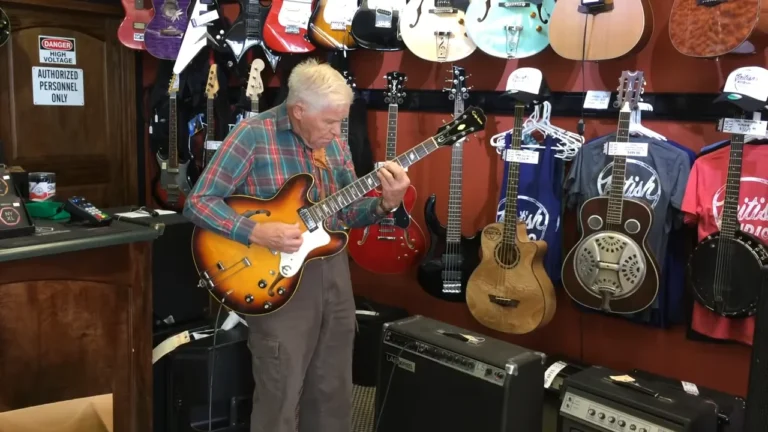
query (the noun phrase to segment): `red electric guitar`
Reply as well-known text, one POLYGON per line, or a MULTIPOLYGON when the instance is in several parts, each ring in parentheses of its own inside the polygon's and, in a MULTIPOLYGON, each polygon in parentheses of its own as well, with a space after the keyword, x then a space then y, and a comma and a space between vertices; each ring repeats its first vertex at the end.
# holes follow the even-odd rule
MULTIPOLYGON (((395 211, 377 223, 364 228, 355 228, 350 230, 348 248, 349 254, 358 265, 371 272, 383 274, 402 273, 418 263, 423 257, 426 247, 425 235, 417 223, 411 219, 410 215, 416 200, 417 192, 412 184, 405 194, 403 202, 395 211)), ((403 103, 405 93, 403 87, 407 77, 399 72, 389 72, 386 77, 388 83, 385 101, 389 102, 386 154, 386 161, 395 160, 396 154, 398 105, 403 103)), ((381 197, 381 189, 374 189, 365 195, 369 197, 381 197)))
POLYGON ((316 47, 308 40, 307 33, 309 23, 314 7, 315 0, 272 0, 271 8, 267 16, 263 31, 264 41, 268 48, 281 53, 305 53, 313 51, 316 47))
POLYGON ((144 37, 145 29, 147 25, 154 16, 154 11, 150 0, 122 0, 122 4, 124 8, 126 15, 118 30, 118 39, 126 47, 137 50, 145 50, 144 37))

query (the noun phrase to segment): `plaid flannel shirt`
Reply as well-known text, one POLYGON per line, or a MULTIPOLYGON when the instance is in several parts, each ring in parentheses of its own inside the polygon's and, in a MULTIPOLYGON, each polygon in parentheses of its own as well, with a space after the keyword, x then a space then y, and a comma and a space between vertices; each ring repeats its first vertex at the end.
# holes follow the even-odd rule
MULTIPOLYGON (((310 197, 317 202, 320 198, 319 187, 324 187, 326 197, 357 180, 348 144, 335 139, 326 149, 327 161, 330 169, 320 169, 314 165, 312 151, 292 129, 285 102, 252 118, 242 120, 226 137, 188 196, 183 214, 197 225, 244 244, 249 244, 249 236, 257 222, 239 215, 224 202, 223 198, 238 194, 264 199, 272 198, 289 178, 300 173, 309 173, 319 180, 310 191, 310 197)), ((373 224, 381 218, 376 211, 378 199, 365 197, 341 210, 326 221, 330 229, 345 229, 344 225, 354 228, 373 224)))

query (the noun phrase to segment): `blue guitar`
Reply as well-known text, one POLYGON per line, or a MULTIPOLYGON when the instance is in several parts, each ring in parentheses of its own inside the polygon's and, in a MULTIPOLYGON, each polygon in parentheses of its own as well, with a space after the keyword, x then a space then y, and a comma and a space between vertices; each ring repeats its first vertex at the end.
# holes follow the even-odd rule
POLYGON ((465 17, 465 24, 468 35, 480 50, 492 56, 507 59, 530 57, 544 50, 549 44, 549 36, 548 27, 549 19, 555 5, 555 0, 504 1, 498 0, 489 0, 481 1, 475 0, 469 4, 465 17))

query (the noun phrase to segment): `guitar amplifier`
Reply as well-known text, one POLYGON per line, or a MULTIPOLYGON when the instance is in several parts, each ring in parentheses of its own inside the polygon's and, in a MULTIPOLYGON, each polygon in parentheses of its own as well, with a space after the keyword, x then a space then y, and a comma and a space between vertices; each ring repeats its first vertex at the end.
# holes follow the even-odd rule
POLYGON ((376 421, 379 425, 377 432, 422 432, 427 431, 458 432, 476 431, 489 432, 538 432, 542 431, 543 382, 545 355, 527 349, 421 316, 416 315, 385 325, 380 351, 376 398, 376 421))
POLYGON ((604 432, 608 431, 625 432, 718 432, 718 405, 708 399, 669 389, 652 381, 633 376, 634 381, 630 384, 624 374, 600 367, 593 366, 565 379, 561 397, 560 415, 558 425, 560 432, 604 432), (611 377, 619 377, 613 381, 611 377))

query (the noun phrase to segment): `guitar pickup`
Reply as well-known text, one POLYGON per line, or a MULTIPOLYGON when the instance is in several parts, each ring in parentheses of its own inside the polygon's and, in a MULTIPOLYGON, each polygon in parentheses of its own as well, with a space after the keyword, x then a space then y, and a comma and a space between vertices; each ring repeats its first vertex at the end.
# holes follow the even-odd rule
POLYGON ((331 22, 330 26, 331 30, 342 31, 346 29, 346 22, 336 21, 335 22, 331 22))
POLYGON ((439 7, 434 9, 430 9, 428 12, 432 14, 440 15, 443 14, 457 14, 459 10, 457 8, 449 7, 439 7))
POLYGON ((298 212, 299 216, 304 223, 307 228, 309 232, 314 232, 318 228, 317 224, 312 217, 308 209, 303 206, 298 212))

